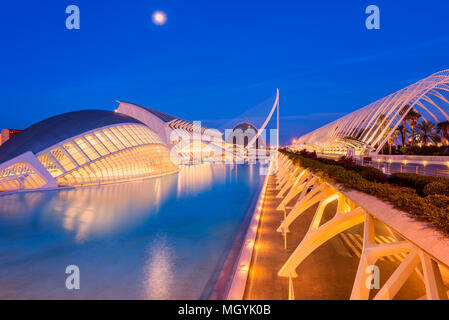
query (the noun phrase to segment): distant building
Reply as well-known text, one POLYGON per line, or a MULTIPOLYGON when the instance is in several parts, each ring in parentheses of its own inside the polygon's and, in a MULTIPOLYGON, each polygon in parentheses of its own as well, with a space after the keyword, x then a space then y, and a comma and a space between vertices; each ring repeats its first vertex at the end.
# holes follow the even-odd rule
POLYGON ((16 129, 10 129, 6 128, 1 130, 0 142, 0 146, 1 145, 7 141, 15 135, 24 130, 16 129))
POLYGON ((260 135, 256 138, 258 134, 258 129, 253 125, 249 123, 240 123, 235 126, 230 134, 226 138, 227 144, 232 145, 232 152, 237 155, 256 160, 260 156, 265 156, 267 153, 267 145, 265 139, 260 135), (252 140, 256 137, 255 141, 252 140))
MULTIPOLYGON (((158 134, 165 143, 170 146, 171 146, 177 143, 173 139, 178 137, 175 135, 171 136, 174 130, 180 130, 186 132, 186 137, 193 138, 194 130, 195 129, 194 124, 190 121, 186 120, 152 109, 130 102, 118 101, 119 105, 116 112, 130 116, 142 122, 158 134)), ((221 142, 222 138, 222 133, 216 130, 211 130, 201 125, 200 131, 201 135, 201 140, 206 141, 210 141, 221 142)))
MULTIPOLYGON (((258 129, 253 125, 249 123, 240 123, 234 127, 231 134, 228 137, 226 142, 235 146, 238 146, 242 148, 247 148, 249 143, 258 133, 258 129)), ((263 137, 259 136, 253 143, 250 147, 254 149, 260 149, 258 148, 265 149, 266 147, 266 143, 263 137)))
POLYGON ((137 119, 120 113, 102 110, 83 110, 58 115, 39 122, 29 127, 0 146, 0 191, 9 191, 31 189, 46 189, 64 186, 76 186, 134 180, 177 172, 179 168, 170 161, 170 149, 160 137, 153 130, 137 119))
POLYGON ((115 112, 102 110, 84 110, 71 112, 54 116, 36 123, 24 130, 2 129, 0 152, 0 192, 33 189, 51 189, 59 187, 90 185, 134 180, 170 174, 178 171, 178 163, 172 159, 171 151, 177 144, 171 138, 174 131, 179 130, 182 134, 191 138, 176 154, 187 155, 195 159, 196 154, 200 160, 204 157, 221 159, 224 154, 232 154, 221 147, 222 137, 220 132, 201 127, 200 138, 196 138, 194 123, 167 114, 132 103, 122 101, 115 112))

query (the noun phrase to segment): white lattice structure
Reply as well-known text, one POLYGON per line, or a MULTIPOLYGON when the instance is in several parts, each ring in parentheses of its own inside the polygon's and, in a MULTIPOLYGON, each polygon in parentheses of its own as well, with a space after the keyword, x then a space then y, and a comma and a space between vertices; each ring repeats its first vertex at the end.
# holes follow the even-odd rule
POLYGON ((334 121, 299 138, 296 147, 311 149, 326 153, 343 153, 349 148, 354 148, 357 154, 370 152, 378 154, 390 137, 401 123, 408 112, 414 108, 421 115, 423 120, 436 122, 449 121, 449 70, 444 70, 436 73, 409 86, 334 121))
POLYGON ((447 268, 447 257, 443 251, 448 242, 437 233, 429 230, 419 223, 410 222, 411 218, 400 216, 399 212, 389 212, 385 209, 373 211, 366 208, 366 202, 362 205, 352 197, 342 191, 307 169, 298 167, 285 155, 280 154, 279 164, 281 169, 276 175, 277 187, 279 191, 277 197, 284 199, 276 210, 284 210, 284 217, 277 231, 283 234, 284 239, 292 223, 308 210, 316 206, 315 213, 305 235, 299 244, 288 244, 297 246, 278 272, 278 276, 289 279, 289 284, 286 288, 289 292, 289 299, 294 299, 293 278, 298 277, 297 269, 300 264, 318 248, 334 237, 343 233, 358 225, 363 225, 362 237, 363 241, 359 258, 359 265, 355 274, 350 299, 359 300, 369 299, 371 288, 366 284, 371 282, 371 268, 378 267, 381 271, 381 266, 378 261, 394 256, 400 261, 393 272, 371 297, 376 300, 394 299, 400 290, 411 276, 416 272, 424 285, 425 295, 418 298, 434 300, 448 299, 447 293, 448 289, 443 281, 440 269, 447 268), (338 201, 334 215, 326 221, 323 216, 325 208, 334 201, 338 201), (378 241, 385 238, 374 225, 375 221, 388 235, 389 241, 378 241), (296 197, 298 197, 293 207, 285 206, 296 197))

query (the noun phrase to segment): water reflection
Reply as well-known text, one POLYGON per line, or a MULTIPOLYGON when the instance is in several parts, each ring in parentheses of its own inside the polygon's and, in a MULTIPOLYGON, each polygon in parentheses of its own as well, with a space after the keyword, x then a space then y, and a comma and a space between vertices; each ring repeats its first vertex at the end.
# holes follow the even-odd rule
POLYGON ((42 192, 23 193, 0 196, 0 299, 39 299, 43 298, 60 299, 174 299, 195 299, 200 297, 211 282, 228 251, 250 205, 260 190, 262 179, 251 166, 204 164, 197 166, 185 166, 178 174, 136 182, 42 192), (71 264, 79 265, 82 275, 81 290, 70 291, 65 288, 65 267, 71 264))
POLYGON ((63 229, 73 232, 77 241, 83 241, 95 235, 113 232, 118 229, 122 230, 127 226, 135 225, 147 218, 148 214, 156 214, 162 204, 173 191, 176 183, 176 176, 134 182, 73 189, 59 191, 43 209, 44 218, 53 219, 56 210, 61 216, 63 229))
POLYGON ((197 165, 184 165, 178 174, 177 193, 178 199, 183 196, 192 196, 211 189, 213 183, 221 183, 226 180, 228 171, 232 170, 232 166, 215 165, 208 163, 204 163, 197 165))
POLYGON ((160 300, 169 299, 173 297, 174 274, 175 272, 174 255, 173 249, 169 244, 167 239, 164 235, 158 234, 152 243, 147 248, 147 257, 144 264, 144 277, 143 281, 144 285, 144 299, 160 300))
POLYGON ((30 208, 37 208, 44 199, 46 194, 42 192, 30 192, 28 193, 18 193, 2 196, 0 196, 0 215, 10 215, 15 217, 28 214, 30 208))

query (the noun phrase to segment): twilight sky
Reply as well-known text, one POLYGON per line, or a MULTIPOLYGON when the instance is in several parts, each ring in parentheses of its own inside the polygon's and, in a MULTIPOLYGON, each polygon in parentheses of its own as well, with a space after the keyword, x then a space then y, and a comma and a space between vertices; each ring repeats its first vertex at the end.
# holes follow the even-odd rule
POLYGON ((203 120, 206 125, 217 127, 274 96, 276 88, 280 88, 281 126, 281 143, 290 140, 438 71, 449 68, 449 2, 445 0, 302 1, 298 0, 255 1, 237 0, 168 0, 160 1, 144 0, 122 1, 79 0, 61 1, 10 1, 3 3, 0 9, 0 34, 2 41, 0 53, 0 90, 1 106, 0 127, 23 128, 50 116, 79 109, 115 109, 115 98, 130 101, 190 120, 203 120), (367 30, 365 26, 365 8, 372 3, 380 7, 381 14, 381 30, 367 30), (66 30, 65 25, 65 8, 72 3, 80 7, 81 30, 66 30), (163 10, 168 17, 165 25, 157 26, 152 23, 151 16, 155 10, 163 10))

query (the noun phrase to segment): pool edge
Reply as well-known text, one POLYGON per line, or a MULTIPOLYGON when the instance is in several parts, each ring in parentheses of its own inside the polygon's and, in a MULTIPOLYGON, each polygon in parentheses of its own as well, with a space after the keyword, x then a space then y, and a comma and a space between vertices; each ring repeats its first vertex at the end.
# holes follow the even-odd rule
POLYGON ((252 214, 249 215, 250 221, 247 223, 243 222, 242 226, 246 226, 235 238, 233 246, 226 259, 213 290, 208 299, 211 300, 242 300, 244 295, 245 290, 256 237, 258 232, 261 211, 263 204, 267 185, 271 170, 271 167, 266 176, 261 189, 254 206, 251 206, 252 214))

